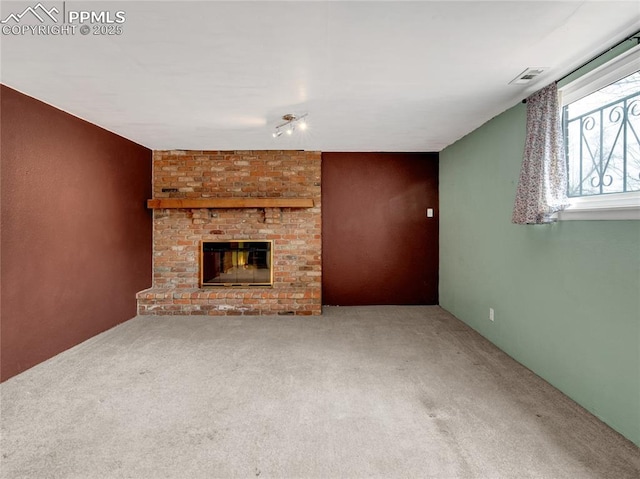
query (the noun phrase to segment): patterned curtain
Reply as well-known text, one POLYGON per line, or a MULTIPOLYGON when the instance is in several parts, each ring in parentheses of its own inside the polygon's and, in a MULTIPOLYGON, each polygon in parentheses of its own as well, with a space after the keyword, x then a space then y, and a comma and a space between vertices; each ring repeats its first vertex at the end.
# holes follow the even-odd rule
POLYGON ((557 87, 554 83, 527 98, 527 113, 526 140, 523 159, 512 218, 512 222, 518 224, 542 224, 552 222, 550 215, 567 207, 568 203, 566 195, 567 187, 567 176, 557 87))

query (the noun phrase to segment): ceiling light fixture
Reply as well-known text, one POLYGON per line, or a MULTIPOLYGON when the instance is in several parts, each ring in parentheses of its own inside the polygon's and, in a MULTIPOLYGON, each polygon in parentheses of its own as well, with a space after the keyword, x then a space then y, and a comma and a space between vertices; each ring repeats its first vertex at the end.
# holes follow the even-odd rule
POLYGON ((308 114, 305 113, 304 115, 298 116, 294 114, 286 114, 282 116, 283 123, 280 124, 275 127, 275 130, 272 135, 275 138, 280 137, 284 132, 288 135, 292 135, 294 131, 298 128, 303 131, 307 129, 306 118, 308 114))

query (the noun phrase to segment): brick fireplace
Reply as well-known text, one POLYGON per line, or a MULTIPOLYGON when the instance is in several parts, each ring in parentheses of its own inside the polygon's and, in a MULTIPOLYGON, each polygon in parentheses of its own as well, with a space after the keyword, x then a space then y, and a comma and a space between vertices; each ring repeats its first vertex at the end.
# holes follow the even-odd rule
POLYGON ((153 200, 149 202, 153 210, 153 286, 137 294, 138 314, 181 315, 229 315, 286 314, 310 315, 321 313, 321 152, 287 151, 155 151, 153 161, 153 200), (200 265, 201 245, 203 241, 271 240, 273 247, 273 286, 201 286, 200 281, 200 265))

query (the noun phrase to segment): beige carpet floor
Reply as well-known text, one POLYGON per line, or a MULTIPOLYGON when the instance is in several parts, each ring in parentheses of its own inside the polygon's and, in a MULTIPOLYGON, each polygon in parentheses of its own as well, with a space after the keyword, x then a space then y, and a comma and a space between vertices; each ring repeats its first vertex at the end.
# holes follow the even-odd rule
POLYGON ((323 317, 137 317, 1 384, 1 451, 0 474, 2 478, 250 478, 521 478, 619 479, 640 477, 639 449, 437 306, 326 308, 323 317))

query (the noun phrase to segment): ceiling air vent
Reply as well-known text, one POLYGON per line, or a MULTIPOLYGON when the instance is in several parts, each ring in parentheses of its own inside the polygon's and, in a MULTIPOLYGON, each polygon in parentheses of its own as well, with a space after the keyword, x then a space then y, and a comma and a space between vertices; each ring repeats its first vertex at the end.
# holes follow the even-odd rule
POLYGON ((522 72, 515 78, 508 83, 510 84, 517 85, 526 84, 530 82, 535 78, 544 72, 547 69, 544 67, 529 67, 522 72))

